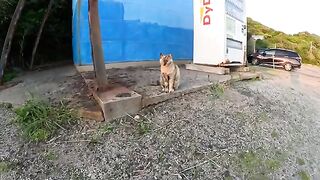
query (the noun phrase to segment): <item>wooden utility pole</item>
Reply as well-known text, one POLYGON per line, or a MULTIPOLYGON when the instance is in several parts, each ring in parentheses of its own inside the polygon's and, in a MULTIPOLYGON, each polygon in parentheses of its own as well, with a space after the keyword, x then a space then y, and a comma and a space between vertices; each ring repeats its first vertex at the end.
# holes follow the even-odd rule
POLYGON ((0 64, 0 84, 4 83, 3 82, 3 80, 4 70, 5 70, 9 54, 11 49, 12 41, 17 25, 19 19, 22 11, 24 7, 26 1, 24 0, 19 0, 14 13, 12 17, 6 37, 1 55, 0 64))
POLYGON ((95 72, 97 84, 98 86, 98 91, 103 89, 107 87, 108 82, 107 81, 107 77, 104 60, 102 44, 100 26, 99 16, 98 9, 98 0, 89 0, 89 23, 90 35, 92 51, 92 55, 95 72))

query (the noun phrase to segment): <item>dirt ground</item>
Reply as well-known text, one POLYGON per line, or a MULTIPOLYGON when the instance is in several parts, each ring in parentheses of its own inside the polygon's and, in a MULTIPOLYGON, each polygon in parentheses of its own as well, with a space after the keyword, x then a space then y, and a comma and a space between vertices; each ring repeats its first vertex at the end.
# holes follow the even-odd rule
MULTIPOLYGON (((290 72, 259 67, 253 68, 264 73, 265 80, 258 81, 235 82, 226 87, 222 96, 216 96, 216 91, 212 88, 171 100, 143 110, 137 115, 130 116, 107 123, 97 124, 90 122, 84 122, 74 127, 68 132, 61 131, 57 137, 47 142, 37 144, 28 142, 20 137, 20 132, 12 121, 14 114, 11 110, 0 108, 0 179, 174 179, 310 179, 320 179, 320 125, 319 121, 320 113, 320 68, 305 65, 301 70, 290 72)), ((68 88, 61 92, 69 92, 68 88)), ((69 88, 73 87, 72 82, 69 88)))
MULTIPOLYGON (((138 68, 116 69, 111 69, 107 71, 108 75, 108 81, 112 84, 121 85, 130 89, 134 91, 143 96, 148 97, 157 95, 162 94, 159 81, 160 77, 160 67, 151 67, 149 68, 138 68)), ((201 86, 209 84, 219 82, 225 82, 231 79, 230 75, 223 75, 217 76, 209 73, 186 70, 185 66, 180 66, 180 71, 182 78, 180 82, 179 90, 184 90, 189 89, 193 86, 201 86)), ((81 74, 87 79, 92 80, 94 79, 94 72, 85 72, 81 74)))

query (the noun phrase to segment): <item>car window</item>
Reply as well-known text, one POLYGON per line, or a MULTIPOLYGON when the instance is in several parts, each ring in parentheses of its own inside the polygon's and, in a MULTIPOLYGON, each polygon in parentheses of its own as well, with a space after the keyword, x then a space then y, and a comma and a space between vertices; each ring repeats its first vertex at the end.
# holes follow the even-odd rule
POLYGON ((266 51, 265 52, 265 53, 267 57, 274 56, 275 54, 275 50, 268 50, 266 51))
POLYGON ((284 57, 289 56, 289 52, 288 51, 278 50, 276 52, 276 56, 279 57, 284 57))
POLYGON ((288 56, 292 58, 298 58, 299 56, 297 53, 293 52, 288 52, 288 56))

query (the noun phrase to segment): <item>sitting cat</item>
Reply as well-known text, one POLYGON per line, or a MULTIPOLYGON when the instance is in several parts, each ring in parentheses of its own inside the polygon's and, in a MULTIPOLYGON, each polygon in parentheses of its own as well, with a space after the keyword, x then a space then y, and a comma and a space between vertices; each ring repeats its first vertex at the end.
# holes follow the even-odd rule
POLYGON ((178 89, 180 82, 180 70, 178 66, 174 64, 172 55, 171 54, 167 55, 163 55, 161 52, 160 57, 161 72, 160 79, 160 84, 162 88, 162 91, 171 93, 178 89))

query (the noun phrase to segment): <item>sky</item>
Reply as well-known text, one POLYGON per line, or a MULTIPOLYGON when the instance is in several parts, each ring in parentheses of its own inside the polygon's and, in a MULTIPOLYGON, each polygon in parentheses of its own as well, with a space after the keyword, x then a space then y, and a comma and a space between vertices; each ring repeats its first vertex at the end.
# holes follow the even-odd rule
POLYGON ((316 0, 266 0, 246 0, 247 6, 247 15, 257 21, 261 23, 274 29, 282 31, 286 33, 292 34, 304 31, 306 31, 320 35, 320 1, 316 0))

